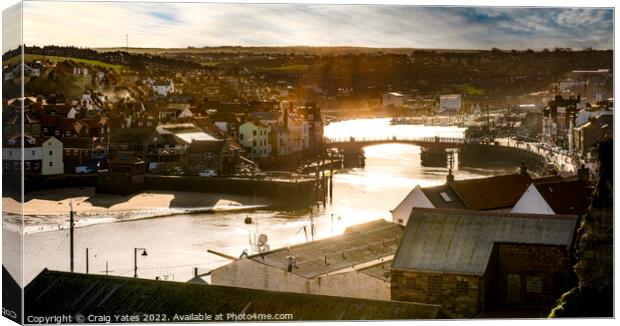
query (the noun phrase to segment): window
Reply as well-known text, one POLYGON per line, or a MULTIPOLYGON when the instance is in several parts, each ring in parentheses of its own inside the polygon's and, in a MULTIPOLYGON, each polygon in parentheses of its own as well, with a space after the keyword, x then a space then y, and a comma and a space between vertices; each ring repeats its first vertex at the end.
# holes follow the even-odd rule
POLYGON ((542 277, 536 276, 527 276, 526 279, 526 291, 529 293, 541 293, 542 291, 542 277))
POLYGON ((255 130, 253 130, 253 135, 256 136, 257 135, 257 131, 255 130))
POLYGON ((242 140, 244 139, 244 134, 239 134, 239 139, 242 140))
POLYGON ((445 192, 440 192, 440 195, 445 202, 451 202, 452 200, 450 196, 445 192))
POLYGON ((36 151, 34 150, 32 150, 31 153, 32 156, 35 156, 36 155, 36 151))
POLYGON ((49 166, 52 167, 53 167, 53 162, 49 162, 49 166))
POLYGON ((52 156, 53 155, 53 151, 49 151, 49 156, 52 156))

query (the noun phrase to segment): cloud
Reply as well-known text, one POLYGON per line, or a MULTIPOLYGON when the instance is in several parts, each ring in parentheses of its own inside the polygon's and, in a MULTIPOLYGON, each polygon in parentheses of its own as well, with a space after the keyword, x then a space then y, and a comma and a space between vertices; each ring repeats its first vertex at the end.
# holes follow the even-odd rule
POLYGON ((91 47, 117 47, 125 45, 125 34, 129 35, 129 45, 133 47, 171 47, 236 45, 249 46, 271 45, 348 46, 436 48, 544 48, 563 47, 582 48, 586 47, 613 48, 613 12, 609 9, 462 7, 426 7, 359 5, 247 4, 92 2, 24 2, 24 42, 30 45, 71 45, 91 47))

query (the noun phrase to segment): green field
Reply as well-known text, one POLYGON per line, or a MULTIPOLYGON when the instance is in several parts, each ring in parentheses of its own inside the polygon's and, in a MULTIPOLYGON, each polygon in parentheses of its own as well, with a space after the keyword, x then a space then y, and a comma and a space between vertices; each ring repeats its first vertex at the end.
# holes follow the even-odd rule
POLYGON ((476 87, 469 84, 460 84, 456 86, 459 90, 468 95, 484 95, 485 91, 484 89, 476 88, 476 87))
POLYGON ((268 67, 260 69, 260 71, 267 72, 287 72, 300 71, 304 71, 308 69, 308 65, 298 64, 292 64, 290 65, 286 65, 274 67, 268 67))
MULTIPOLYGON (((122 65, 112 64, 96 60, 87 59, 70 57, 52 56, 47 55, 43 55, 25 54, 25 62, 32 61, 48 61, 57 62, 61 61, 70 60, 76 62, 90 65, 99 66, 106 69, 110 68, 118 72, 124 68, 122 65)), ((17 64, 20 59, 18 55, 9 59, 3 61, 3 65, 10 65, 17 64)))

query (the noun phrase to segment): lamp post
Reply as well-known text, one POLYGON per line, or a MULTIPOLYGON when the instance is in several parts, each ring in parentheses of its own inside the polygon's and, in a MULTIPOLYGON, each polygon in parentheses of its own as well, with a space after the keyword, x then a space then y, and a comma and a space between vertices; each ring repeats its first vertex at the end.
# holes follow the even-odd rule
POLYGON ((137 272, 138 267, 137 266, 137 254, 138 250, 142 250, 141 256, 148 256, 148 255, 145 248, 134 248, 134 278, 136 278, 138 277, 137 272))
POLYGON ((70 242, 70 272, 74 272, 74 216, 73 203, 72 201, 68 204, 70 204, 70 228, 69 232, 70 242))

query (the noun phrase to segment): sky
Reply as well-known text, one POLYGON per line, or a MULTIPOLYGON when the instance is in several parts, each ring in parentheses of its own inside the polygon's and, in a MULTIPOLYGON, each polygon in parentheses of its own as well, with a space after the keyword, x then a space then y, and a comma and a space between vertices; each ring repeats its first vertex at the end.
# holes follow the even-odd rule
POLYGON ((561 8, 449 7, 381 6, 366 5, 242 4, 184 3, 74 2, 26 2, 24 4, 24 44, 29 45, 71 45, 85 47, 114 47, 125 46, 125 35, 129 34, 129 47, 156 47, 160 48, 234 45, 247 46, 289 46, 296 45, 430 48, 453 49, 488 49, 495 47, 502 49, 537 49, 561 47, 613 49, 613 13, 612 9, 561 8))

